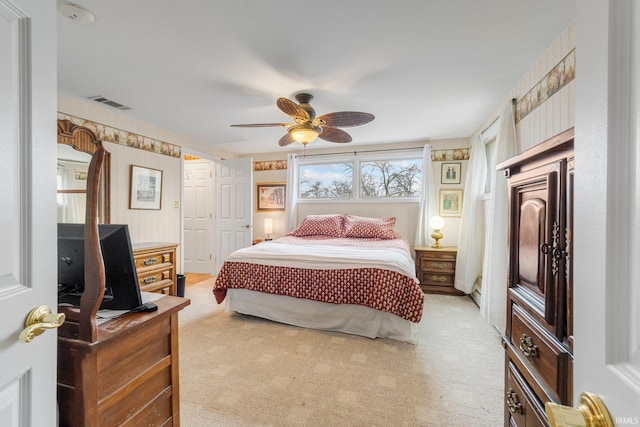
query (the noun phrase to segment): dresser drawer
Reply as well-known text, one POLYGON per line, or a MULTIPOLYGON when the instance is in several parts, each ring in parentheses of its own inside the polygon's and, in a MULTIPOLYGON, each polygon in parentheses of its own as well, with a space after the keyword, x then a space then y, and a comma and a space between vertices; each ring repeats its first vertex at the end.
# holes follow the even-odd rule
POLYGON ((558 340, 541 327, 516 304, 512 304, 511 333, 510 339, 521 361, 534 372, 536 376, 552 393, 554 400, 564 402, 568 400, 567 391, 568 385, 562 379, 568 376, 569 363, 570 355, 558 340))
POLYGON ((136 267, 139 271, 143 269, 150 268, 154 268, 161 264, 173 264, 173 252, 169 252, 165 253, 147 254, 136 258, 135 257, 136 267))
POLYGON ((418 273, 418 278, 421 284, 427 285, 448 286, 453 287, 454 283, 454 275, 450 274, 440 274, 436 272, 430 272, 422 271, 418 273))
POLYGON ((454 273, 455 271, 455 260, 452 261, 431 259, 426 258, 422 258, 420 262, 420 269, 433 272, 454 273))
POLYGON ((442 250, 438 250, 436 249, 431 251, 422 253, 422 257, 427 259, 434 260, 447 261, 451 261, 456 262, 457 253, 456 251, 442 250))
POLYGON ((159 290, 167 287, 171 287, 173 283, 173 277, 171 268, 163 271, 154 271, 142 274, 138 274, 138 280, 141 291, 145 291, 149 292, 159 290))
POLYGON ((548 425, 547 420, 542 405, 531 391, 513 363, 509 362, 506 374, 505 403, 505 411, 506 417, 509 417, 511 426, 525 427, 543 427, 548 425))

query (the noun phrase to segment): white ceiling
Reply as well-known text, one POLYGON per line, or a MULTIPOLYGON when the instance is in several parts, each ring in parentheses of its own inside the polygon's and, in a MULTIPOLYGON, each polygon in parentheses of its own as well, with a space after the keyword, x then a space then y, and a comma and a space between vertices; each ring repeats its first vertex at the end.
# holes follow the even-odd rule
MULTIPOLYGON (((58 15, 58 91, 77 99, 100 95, 133 109, 121 113, 238 154, 270 152, 302 148, 296 145, 281 149, 277 144, 285 128, 230 128, 233 123, 292 122, 276 105, 276 100, 306 90, 316 97, 311 103, 318 114, 347 110, 373 113, 377 118, 367 125, 347 129, 356 145, 467 137, 479 128, 510 90, 549 47, 574 18, 576 0, 208 0, 72 0, 95 15, 95 24, 82 25, 58 15)), ((326 148, 332 144, 319 140, 310 144, 308 148, 326 148)))

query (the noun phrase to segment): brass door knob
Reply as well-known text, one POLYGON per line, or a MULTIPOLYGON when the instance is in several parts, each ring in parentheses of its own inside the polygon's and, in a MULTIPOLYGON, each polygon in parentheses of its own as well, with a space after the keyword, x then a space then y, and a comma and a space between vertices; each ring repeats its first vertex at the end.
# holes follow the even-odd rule
POLYGON ((46 306, 40 306, 31 310, 27 316, 24 323, 25 329, 19 334, 19 341, 22 343, 28 343, 32 341, 34 337, 42 334, 47 329, 53 329, 58 328, 65 322, 65 315, 62 313, 53 314, 50 308, 46 306))
POLYGON ((615 427, 610 415, 606 407, 600 398, 596 395, 591 393, 585 392, 580 395, 578 409, 549 402, 545 402, 545 409, 549 422, 552 427, 615 427))

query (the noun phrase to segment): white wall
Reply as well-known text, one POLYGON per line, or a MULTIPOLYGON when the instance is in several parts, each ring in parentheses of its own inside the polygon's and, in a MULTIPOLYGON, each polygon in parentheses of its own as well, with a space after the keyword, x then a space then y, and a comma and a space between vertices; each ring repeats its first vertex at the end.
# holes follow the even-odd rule
POLYGON ((105 149, 111 153, 111 223, 129 224, 132 242, 166 242, 179 243, 181 235, 181 212, 180 208, 181 190, 181 179, 180 158, 173 157, 132 148, 112 143, 104 142, 105 149), (161 210, 149 210, 129 209, 130 183, 130 165, 142 166, 163 171, 162 182, 161 210))
MULTIPOLYGON (((516 124, 517 139, 522 152, 523 151, 557 134, 574 126, 575 104, 575 79, 574 79, 516 124)), ((576 47, 576 39, 575 22, 573 22, 556 40, 542 56, 504 97, 502 102, 496 108, 493 114, 486 118, 483 125, 476 131, 480 132, 490 125, 498 116, 506 103, 510 103, 513 98, 520 99, 525 95, 556 65, 569 53, 576 47)), ((580 52, 576 51, 576 62, 580 61, 580 52)))

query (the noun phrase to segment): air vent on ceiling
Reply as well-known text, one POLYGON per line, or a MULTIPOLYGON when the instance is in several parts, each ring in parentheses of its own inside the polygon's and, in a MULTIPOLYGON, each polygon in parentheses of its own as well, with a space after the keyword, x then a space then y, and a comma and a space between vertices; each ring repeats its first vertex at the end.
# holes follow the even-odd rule
POLYGON ((88 98, 93 100, 118 109, 121 110, 130 110, 131 108, 111 100, 100 95, 96 95, 98 96, 94 96, 88 97, 88 98))

